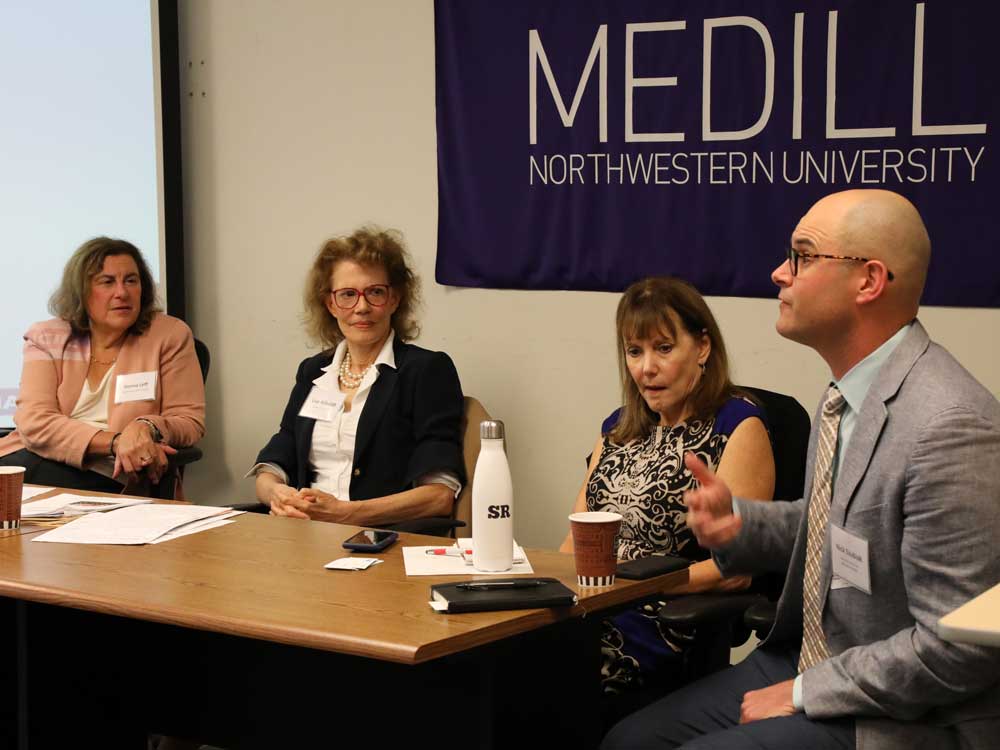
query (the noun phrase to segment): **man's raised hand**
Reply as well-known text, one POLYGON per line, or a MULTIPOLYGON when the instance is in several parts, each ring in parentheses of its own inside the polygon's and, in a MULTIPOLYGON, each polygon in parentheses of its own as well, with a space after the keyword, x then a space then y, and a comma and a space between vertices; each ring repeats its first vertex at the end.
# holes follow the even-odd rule
POLYGON ((700 545, 708 549, 716 549, 728 545, 739 533, 742 523, 740 517, 733 513, 731 492, 724 482, 720 479, 699 459, 689 451, 684 457, 685 464, 699 483, 701 487, 685 492, 684 501, 688 508, 687 523, 695 535, 700 545))

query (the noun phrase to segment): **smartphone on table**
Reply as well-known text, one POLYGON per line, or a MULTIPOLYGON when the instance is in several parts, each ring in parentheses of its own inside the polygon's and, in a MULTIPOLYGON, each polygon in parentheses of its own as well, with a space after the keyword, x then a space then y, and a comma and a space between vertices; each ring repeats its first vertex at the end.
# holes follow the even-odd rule
POLYGON ((347 550, 362 552, 379 552, 384 550, 398 539, 398 533, 394 531, 364 529, 345 540, 342 545, 347 550))

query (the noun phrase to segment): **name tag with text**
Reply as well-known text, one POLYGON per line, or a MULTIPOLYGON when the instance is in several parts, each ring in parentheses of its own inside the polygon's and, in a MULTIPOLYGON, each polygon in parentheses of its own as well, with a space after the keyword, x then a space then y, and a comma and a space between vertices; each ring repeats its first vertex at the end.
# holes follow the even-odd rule
POLYGON ((871 589, 868 544, 867 540, 831 523, 831 545, 832 571, 835 578, 831 588, 840 588, 845 584, 835 585, 838 578, 857 589, 871 595, 871 589))
POLYGON ((144 372, 120 375, 116 376, 115 404, 137 401, 150 401, 155 399, 156 391, 157 371, 144 372))
POLYGON ((331 421, 342 410, 343 404, 342 394, 335 394, 321 388, 314 386, 299 412, 299 416, 324 421, 331 421))

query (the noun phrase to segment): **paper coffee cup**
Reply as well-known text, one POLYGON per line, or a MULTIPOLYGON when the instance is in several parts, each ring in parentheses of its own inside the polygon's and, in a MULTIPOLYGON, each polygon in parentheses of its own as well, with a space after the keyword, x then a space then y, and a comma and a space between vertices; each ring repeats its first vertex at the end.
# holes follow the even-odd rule
POLYGON ((569 517, 572 534, 578 584, 582 586, 608 586, 614 584, 617 561, 617 537, 622 518, 618 513, 596 511, 590 512, 573 513, 569 517))
POLYGON ((23 482, 25 467, 8 466, 10 467, 0 467, 0 529, 15 529, 20 526, 23 482))

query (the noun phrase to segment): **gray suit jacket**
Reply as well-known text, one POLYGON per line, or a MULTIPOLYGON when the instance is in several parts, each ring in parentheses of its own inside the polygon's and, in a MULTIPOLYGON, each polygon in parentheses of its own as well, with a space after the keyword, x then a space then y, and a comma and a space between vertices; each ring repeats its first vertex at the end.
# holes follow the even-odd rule
MULTIPOLYGON (((829 521, 868 540, 872 596, 851 587, 830 590, 832 574, 828 538, 822 559, 823 627, 832 658, 803 673, 803 704, 809 718, 849 716, 856 717, 858 748, 904 748, 912 750, 917 739, 927 747, 997 747, 1000 743, 1000 650, 947 642, 937 636, 938 619, 1000 581, 1000 404, 946 350, 931 342, 924 328, 916 322, 879 372, 863 404, 834 488, 829 521)), ((738 539, 715 556, 724 574, 788 570, 770 641, 800 645, 807 506, 812 481, 819 419, 816 415, 807 458, 806 499, 793 502, 761 503, 737 500, 744 527, 738 539)))

